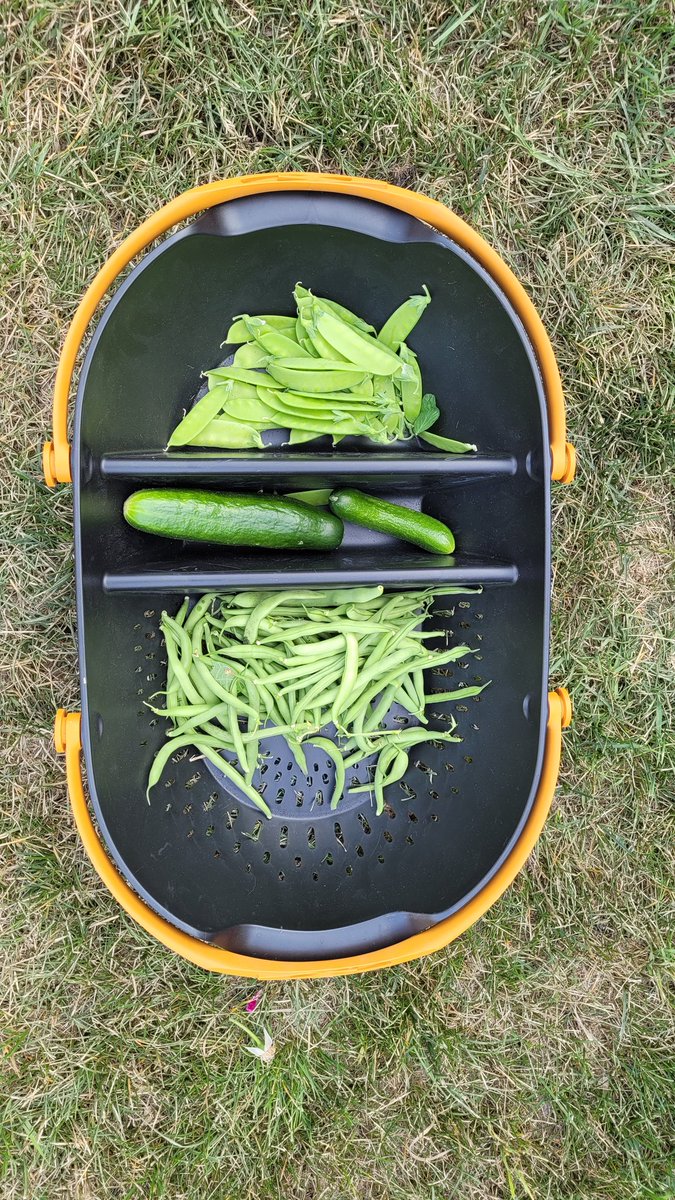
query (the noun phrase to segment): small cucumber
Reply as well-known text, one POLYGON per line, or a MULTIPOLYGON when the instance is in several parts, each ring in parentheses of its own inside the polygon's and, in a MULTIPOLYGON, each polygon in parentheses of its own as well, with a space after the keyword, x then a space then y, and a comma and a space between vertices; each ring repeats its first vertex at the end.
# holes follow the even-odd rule
POLYGON ((193 490, 153 490, 134 492, 124 503, 124 518, 134 528, 163 537, 225 545, 257 547, 275 549, 301 549, 332 550, 340 545, 343 534, 343 523, 336 515, 294 500, 271 496, 232 494, 193 490))
POLYGON ((341 489, 332 493, 330 497, 330 506, 334 514, 345 520, 364 527, 391 535, 419 546, 431 552, 441 554, 451 554, 455 547, 455 539, 449 528, 434 518, 410 509, 365 494, 354 489, 341 489))

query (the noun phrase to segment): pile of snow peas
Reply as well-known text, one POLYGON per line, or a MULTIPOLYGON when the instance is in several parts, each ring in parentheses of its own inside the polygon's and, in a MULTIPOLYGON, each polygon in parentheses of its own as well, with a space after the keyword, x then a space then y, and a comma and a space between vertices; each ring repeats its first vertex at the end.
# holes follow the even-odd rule
POLYGON ((347 435, 362 436, 375 443, 388 444, 418 436, 442 450, 459 454, 477 449, 474 445, 430 433, 440 414, 433 394, 424 392, 418 359, 406 341, 431 300, 428 288, 400 304, 377 334, 374 327, 335 301, 316 296, 298 283, 293 291, 297 315, 238 316, 228 331, 224 345, 237 346, 232 364, 207 371, 208 390, 187 413, 170 436, 169 447, 264 448, 262 433, 275 429, 289 430, 288 444, 294 446, 330 434, 335 446, 347 435))
POLYGON ((303 776, 308 776, 305 748, 320 747, 335 765, 335 783, 330 803, 335 810, 346 790, 372 792, 378 815, 384 810, 384 790, 405 775, 411 750, 424 741, 458 742, 453 717, 442 731, 428 728, 427 704, 479 695, 485 685, 426 694, 424 670, 443 666, 474 652, 467 645, 433 648, 429 643, 445 634, 423 629, 423 621, 438 596, 481 591, 473 587, 442 587, 384 593, 382 586, 303 590, 299 589, 206 593, 191 606, 187 597, 174 617, 163 611, 160 622, 167 650, 167 682, 164 705, 148 705, 171 724, 153 762, 148 779, 147 799, 173 753, 189 745, 214 765, 269 818, 272 811, 252 783, 267 739, 282 734, 303 776), (346 772, 369 759, 374 765, 372 781, 349 787, 346 772), (409 714, 408 723, 386 728, 386 718, 395 704, 409 714))

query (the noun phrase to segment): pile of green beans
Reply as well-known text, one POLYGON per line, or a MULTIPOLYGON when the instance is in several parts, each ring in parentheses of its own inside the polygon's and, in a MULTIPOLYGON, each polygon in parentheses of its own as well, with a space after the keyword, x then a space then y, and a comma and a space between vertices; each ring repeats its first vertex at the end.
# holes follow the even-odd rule
POLYGON ((461 453, 477 449, 474 445, 428 433, 440 415, 433 395, 423 392, 422 377, 416 355, 406 341, 431 299, 427 288, 398 307, 379 331, 335 301, 315 296, 299 283, 294 290, 297 316, 240 316, 230 325, 224 345, 238 345, 232 364, 207 371, 208 391, 192 407, 170 436, 169 447, 204 447, 228 449, 265 448, 261 433, 275 429, 289 430, 289 445, 309 442, 328 433, 337 445, 347 435, 358 435, 384 445, 418 436, 447 452, 461 453))
POLYGON ((467 645, 434 649, 429 643, 444 634, 422 629, 429 608, 437 596, 480 590, 471 588, 444 587, 384 594, 382 586, 313 590, 275 590, 204 594, 191 606, 187 597, 174 617, 163 611, 160 621, 167 651, 167 682, 164 706, 148 705, 171 724, 153 762, 148 779, 148 797, 174 752, 190 745, 214 765, 269 818, 272 812, 252 783, 266 739, 282 734, 303 776, 308 776, 305 748, 311 745, 321 748, 335 765, 335 784, 330 806, 335 810, 345 790, 373 792, 378 815, 384 808, 384 789, 404 776, 411 750, 424 741, 457 741, 454 718, 445 730, 429 729, 426 704, 477 695, 481 686, 425 695, 424 670, 448 664, 473 652, 467 645), (348 788, 346 771, 373 757, 375 765, 373 781, 348 788), (387 715, 396 703, 418 723, 386 729, 387 715))

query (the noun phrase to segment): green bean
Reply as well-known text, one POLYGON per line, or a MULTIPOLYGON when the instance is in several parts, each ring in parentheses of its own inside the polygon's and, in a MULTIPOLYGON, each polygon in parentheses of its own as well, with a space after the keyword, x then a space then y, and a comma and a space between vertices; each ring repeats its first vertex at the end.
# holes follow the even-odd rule
POLYGON ((214 677, 213 671, 209 671, 204 663, 196 660, 194 664, 197 673, 204 683, 214 691, 217 696, 221 698, 224 702, 239 712, 245 713, 254 712, 249 705, 239 699, 221 685, 214 677))
POLYGON ((345 636, 345 652, 343 677, 332 707, 331 716, 334 724, 338 727, 342 710, 356 683, 359 665, 359 644, 355 633, 347 632, 345 636))
POLYGON ((343 633, 336 636, 320 641, 309 642, 302 645, 296 649, 295 656, 304 659, 308 656, 313 656, 317 654, 326 655, 335 651, 343 648, 345 644, 345 639, 343 633))
POLYGON ((233 706, 229 710, 228 721, 230 733, 240 765, 243 767, 245 774, 248 770, 248 761, 244 744, 238 721, 238 716, 233 706))
MULTIPOLYGON (((195 604, 189 612, 186 619, 184 617, 184 626, 185 632, 189 635, 194 627, 208 611, 215 597, 215 593, 205 593, 195 604)), ((179 625, 181 624, 176 616, 173 620, 179 625)))
POLYGON ((306 759, 303 749, 298 740, 294 737, 288 737, 287 741, 294 759, 300 770, 304 776, 308 776, 308 771, 306 759))
POLYGON ((425 699, 426 703, 431 703, 435 702, 440 703, 447 701, 467 699, 478 695, 489 686, 490 680, 486 683, 479 686, 471 686, 444 692, 426 694, 425 699))
POLYGON ((164 634, 168 660, 171 664, 174 675, 187 699, 194 703, 201 703, 202 697, 190 678, 188 670, 184 664, 184 657, 189 667, 192 657, 190 641, 183 628, 175 623, 167 614, 163 612, 161 622, 161 627, 164 634))
POLYGON ((391 684, 382 691, 382 694, 379 701, 368 715, 366 706, 362 710, 361 725, 363 733, 368 733, 377 727, 384 716, 388 713, 392 703, 396 689, 395 685, 391 684))
MULTIPOLYGON (((149 792, 159 781, 166 765, 174 753, 182 748, 196 744, 192 734, 185 734, 165 743, 157 752, 150 769, 146 791, 146 798, 149 803, 149 792)), ((200 740, 202 744, 212 746, 216 745, 216 739, 203 736, 200 740)))
POLYGON ((261 621, 278 607, 287 601, 293 599, 297 600, 312 599, 312 594, 309 590, 304 592, 290 591, 283 591, 279 592, 272 592, 258 603, 251 613, 244 630, 244 638, 249 643, 255 641, 261 621))
MULTIPOLYGON (((343 793, 345 770, 374 755, 376 766, 374 781, 356 788, 374 792, 377 812, 383 809, 385 788, 405 774, 410 749, 424 741, 458 741, 449 730, 429 730, 425 708, 435 697, 424 695, 423 669, 437 667, 472 652, 466 645, 435 651, 425 647, 425 639, 439 637, 439 631, 420 628, 432 600, 458 589, 428 588, 418 592, 384 596, 380 587, 208 593, 190 608, 184 599, 176 620, 164 615, 161 622, 167 647, 167 707, 153 709, 176 724, 167 731, 164 755, 153 763, 149 788, 158 780, 168 755, 185 744, 193 745, 251 797, 261 798, 252 785, 263 740, 283 736, 301 772, 308 773, 303 744, 321 745, 335 764, 336 784, 331 802, 334 808, 343 793), (402 729, 380 728, 396 700, 413 713, 420 724, 402 729), (340 745, 321 735, 322 728, 341 732, 340 745), (222 754, 235 755, 241 774, 222 754)), ((483 688, 436 694, 438 699, 473 695, 483 688)))
POLYGON ((236 770, 228 761, 217 754, 200 738, 195 744, 196 748, 207 758, 249 798, 267 817, 271 818, 271 811, 262 797, 236 770))
MULTIPOLYGON (((167 652, 167 686, 166 690, 167 702, 167 707, 172 707, 176 705, 178 698, 179 687, 172 662, 167 652)), ((189 607, 189 597, 186 596, 183 601, 176 615, 175 620, 178 625, 182 625, 189 607)))
POLYGON ((322 749, 335 765, 335 783, 333 792, 330 803, 331 811, 336 808, 344 792, 345 776, 345 766, 343 758, 335 744, 328 739, 320 736, 312 737, 310 744, 314 745, 322 749))
POLYGON ((210 722, 215 718, 219 719, 227 714, 230 710, 228 705, 222 702, 210 706, 206 706, 205 711, 203 705, 193 706, 192 715, 187 719, 181 720, 180 726, 176 730, 168 732, 167 736, 175 738, 176 736, 183 735, 189 730, 210 722))
POLYGON ((212 706, 205 703, 197 705, 168 705, 164 708, 155 707, 145 700, 143 703, 155 714, 172 720, 189 718, 200 713, 206 713, 212 706))

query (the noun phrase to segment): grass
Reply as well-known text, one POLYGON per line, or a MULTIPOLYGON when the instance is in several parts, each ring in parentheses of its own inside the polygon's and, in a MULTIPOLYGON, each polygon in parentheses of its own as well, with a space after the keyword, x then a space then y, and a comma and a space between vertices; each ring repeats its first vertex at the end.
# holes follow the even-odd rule
POLYGON ((4 1200, 206 1200, 213 1198, 425 1200, 667 1200, 675 1195, 673 1143, 672 742, 668 575, 672 563, 673 379, 672 343, 673 165, 666 138, 673 14, 665 0, 480 0, 474 4, 335 2, 121 0, 105 5, 10 0, 3 6, 2 179, 7 216, 2 226, 4 414, 2 424, 3 738, 0 791, 3 974, 0 1100, 0 1190, 4 1200), (551 334, 564 378, 570 427, 580 455, 579 481, 555 494, 555 573, 552 683, 569 685, 577 707, 552 816, 525 871, 479 926, 434 958, 366 978, 266 986, 261 1019, 277 1039, 277 1058, 268 1069, 243 1052, 246 1037, 228 1018, 253 991, 244 981, 208 977, 154 945, 120 913, 85 861, 67 813, 63 769, 49 743, 55 706, 77 706, 69 489, 49 494, 40 481, 39 448, 49 424, 50 391, 64 328, 91 277, 112 248, 160 202, 196 183, 239 172, 318 168, 376 176, 427 192, 464 214, 504 256, 527 286, 551 334))

